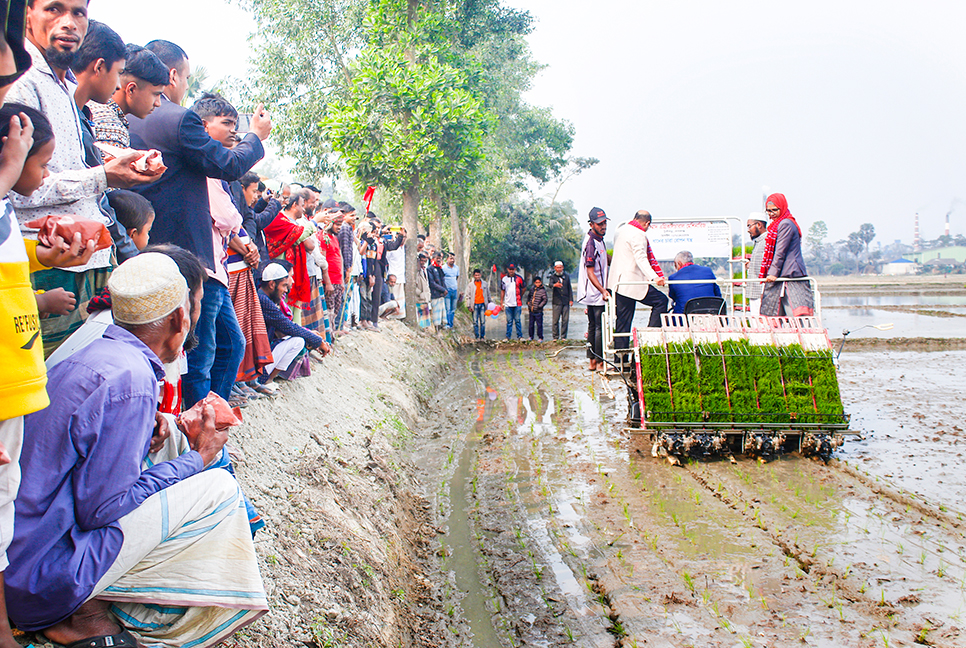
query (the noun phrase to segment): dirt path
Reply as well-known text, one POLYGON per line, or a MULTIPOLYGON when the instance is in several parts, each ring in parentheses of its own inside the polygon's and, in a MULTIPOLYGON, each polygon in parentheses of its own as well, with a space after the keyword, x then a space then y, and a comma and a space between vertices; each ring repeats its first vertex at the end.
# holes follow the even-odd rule
POLYGON ((579 351, 566 350, 554 359, 543 349, 522 349, 509 352, 476 352, 467 358, 465 373, 455 372, 435 404, 436 413, 447 413, 434 432, 438 437, 417 446, 424 482, 439 523, 447 529, 439 548, 447 557, 452 618, 466 621, 450 630, 475 647, 538 646, 894 646, 926 641, 943 646, 966 645, 960 630, 966 605, 966 531, 956 515, 846 466, 791 457, 765 464, 749 461, 694 464, 678 469, 652 459, 640 440, 621 431, 625 407, 622 386, 585 373, 579 351))

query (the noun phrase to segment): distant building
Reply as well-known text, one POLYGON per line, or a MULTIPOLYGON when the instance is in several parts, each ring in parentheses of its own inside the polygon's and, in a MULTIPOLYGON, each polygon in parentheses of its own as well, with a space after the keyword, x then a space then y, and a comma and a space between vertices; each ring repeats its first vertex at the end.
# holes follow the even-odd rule
POLYGON ((912 259, 924 265, 929 261, 938 258, 946 260, 954 260, 954 265, 958 265, 966 262, 966 246, 950 246, 930 249, 916 252, 911 255, 912 259))
POLYGON ((889 275, 911 275, 918 274, 919 270, 919 264, 913 261, 904 258, 900 258, 882 265, 882 274, 889 275))
POLYGON ((935 272, 945 272, 953 270, 963 265, 961 262, 954 258, 932 258, 922 264, 924 269, 931 270, 935 272))

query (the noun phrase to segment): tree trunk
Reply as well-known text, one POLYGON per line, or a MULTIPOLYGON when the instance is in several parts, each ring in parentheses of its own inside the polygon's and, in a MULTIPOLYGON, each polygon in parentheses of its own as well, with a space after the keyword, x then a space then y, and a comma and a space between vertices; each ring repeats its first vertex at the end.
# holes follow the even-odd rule
POLYGON ((431 192, 430 197, 434 207, 432 218, 429 225, 427 242, 434 246, 437 250, 442 251, 442 222, 443 200, 437 193, 431 192))
POLYGON ((452 251, 455 255, 460 271, 458 282, 458 288, 461 295, 467 284, 469 273, 466 262, 464 260, 464 246, 463 231, 461 225, 461 220, 455 203, 451 201, 449 205, 452 251))
POLYGON ((471 256, 471 237, 468 224, 464 218, 460 224, 461 230, 462 256, 457 258, 462 265, 466 277, 467 284, 472 278, 472 268, 470 268, 471 256))
POLYGON ((405 285, 406 307, 406 314, 405 321, 410 325, 415 327, 417 323, 415 283, 418 270, 418 266, 416 246, 418 227, 418 211, 420 199, 418 187, 418 176, 415 176, 408 188, 403 191, 403 226, 408 235, 405 244, 405 269, 406 281, 405 285))

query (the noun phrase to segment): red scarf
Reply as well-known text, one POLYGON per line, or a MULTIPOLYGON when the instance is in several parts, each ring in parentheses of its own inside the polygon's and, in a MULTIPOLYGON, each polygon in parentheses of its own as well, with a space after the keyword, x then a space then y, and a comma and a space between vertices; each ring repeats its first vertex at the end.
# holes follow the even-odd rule
POLYGON ((780 222, 786 219, 790 219, 795 225, 801 237, 801 229, 797 222, 789 211, 786 198, 783 194, 777 193, 769 196, 766 200, 766 206, 772 204, 781 210, 778 216, 772 220, 767 229, 765 244, 761 267, 758 276, 760 278, 766 278, 774 257, 775 249, 778 233, 778 229, 780 222))
POLYGON ((301 304, 308 303, 311 298, 311 287, 307 270, 307 259, 304 247, 298 241, 304 233, 304 228, 291 222, 282 212, 264 229, 267 247, 270 258, 275 258, 284 253, 285 260, 293 266, 293 286, 288 295, 287 300, 289 304, 301 304))
MULTIPOLYGON (((658 276, 663 278, 665 276, 654 254, 648 239, 647 246, 647 255, 651 268, 655 271, 658 276)), ((647 229, 642 224, 633 218, 629 223, 632 226, 646 233, 647 229)))

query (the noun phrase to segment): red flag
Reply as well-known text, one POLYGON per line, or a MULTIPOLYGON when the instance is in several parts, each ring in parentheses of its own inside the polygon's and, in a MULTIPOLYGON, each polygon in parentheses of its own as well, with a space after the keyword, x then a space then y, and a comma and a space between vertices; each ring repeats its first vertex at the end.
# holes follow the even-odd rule
POLYGON ((368 186, 366 191, 364 195, 364 200, 366 203, 366 208, 367 212, 371 210, 371 204, 374 197, 375 187, 368 186))

